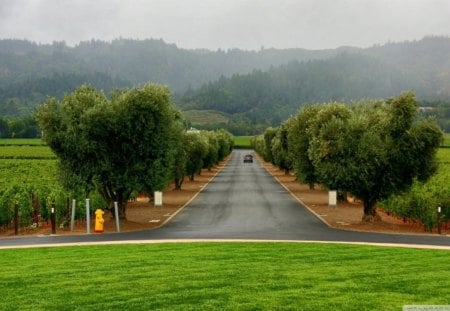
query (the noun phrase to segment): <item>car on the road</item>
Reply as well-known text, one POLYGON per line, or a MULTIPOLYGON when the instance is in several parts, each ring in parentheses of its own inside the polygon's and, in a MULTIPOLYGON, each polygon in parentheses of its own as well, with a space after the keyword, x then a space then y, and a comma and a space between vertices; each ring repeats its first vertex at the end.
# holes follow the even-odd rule
POLYGON ((253 163, 253 155, 249 154, 246 154, 244 157, 244 163, 253 163))

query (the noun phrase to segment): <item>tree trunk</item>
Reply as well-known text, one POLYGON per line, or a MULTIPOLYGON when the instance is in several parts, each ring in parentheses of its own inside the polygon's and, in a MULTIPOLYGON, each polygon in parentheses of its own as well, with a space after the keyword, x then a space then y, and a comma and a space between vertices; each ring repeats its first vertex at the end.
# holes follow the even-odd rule
POLYGON ((128 201, 129 198, 132 192, 124 189, 117 189, 114 191, 106 186, 100 190, 100 193, 107 202, 108 203, 108 207, 111 211, 111 216, 115 218, 115 215, 114 202, 118 202, 118 206, 119 218, 124 219, 126 219, 126 208, 128 201))
POLYGON ((181 187, 184 180, 184 176, 183 178, 175 178, 174 181, 175 186, 175 190, 181 190, 181 187))
POLYGON ((376 209, 376 202, 375 200, 365 199, 364 202, 364 214, 362 220, 364 222, 376 222, 381 221, 381 217, 377 214, 376 209))
POLYGON ((310 190, 314 190, 315 186, 315 184, 313 183, 309 183, 309 188, 310 190))
POLYGON ((118 208, 119 212, 119 218, 122 219, 126 219, 126 209, 127 205, 131 192, 123 189, 121 189, 116 191, 117 195, 118 208))

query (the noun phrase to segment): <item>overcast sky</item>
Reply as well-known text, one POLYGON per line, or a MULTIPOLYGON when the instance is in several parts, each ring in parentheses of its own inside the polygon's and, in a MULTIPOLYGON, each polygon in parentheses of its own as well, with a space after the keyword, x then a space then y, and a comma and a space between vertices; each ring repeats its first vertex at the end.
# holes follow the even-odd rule
POLYGON ((68 45, 73 45, 81 41, 93 39, 111 40, 119 37, 138 39, 152 38, 160 39, 184 48, 207 48, 213 50, 235 48, 258 50, 262 47, 288 48, 293 47, 313 49, 334 48, 347 45, 363 47, 394 41, 418 40, 428 35, 450 35, 450 0, 0 0, 0 39, 26 39, 41 43, 64 40, 68 45))

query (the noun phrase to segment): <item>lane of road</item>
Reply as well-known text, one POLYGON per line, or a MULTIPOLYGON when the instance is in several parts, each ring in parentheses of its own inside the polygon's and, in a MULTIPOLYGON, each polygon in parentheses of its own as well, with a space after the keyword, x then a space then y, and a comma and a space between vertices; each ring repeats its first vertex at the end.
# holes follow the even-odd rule
POLYGON ((57 243, 97 242, 108 241, 145 240, 178 239, 249 239, 282 240, 332 241, 383 243, 421 244, 450 246, 450 238, 446 236, 404 235, 354 232, 334 229, 330 228, 297 202, 255 159, 255 163, 243 163, 243 155, 252 151, 246 150, 235 150, 228 163, 209 185, 200 193, 194 201, 162 228, 137 232, 64 236, 49 236, 10 238, 0 239, 0 246, 57 243))

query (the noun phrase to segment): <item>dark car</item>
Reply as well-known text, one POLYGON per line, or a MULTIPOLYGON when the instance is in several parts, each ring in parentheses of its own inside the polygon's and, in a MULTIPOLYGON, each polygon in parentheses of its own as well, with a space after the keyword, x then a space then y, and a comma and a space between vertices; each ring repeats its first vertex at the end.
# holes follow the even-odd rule
POLYGON ((248 154, 244 156, 244 163, 253 163, 253 156, 250 154, 248 154))

